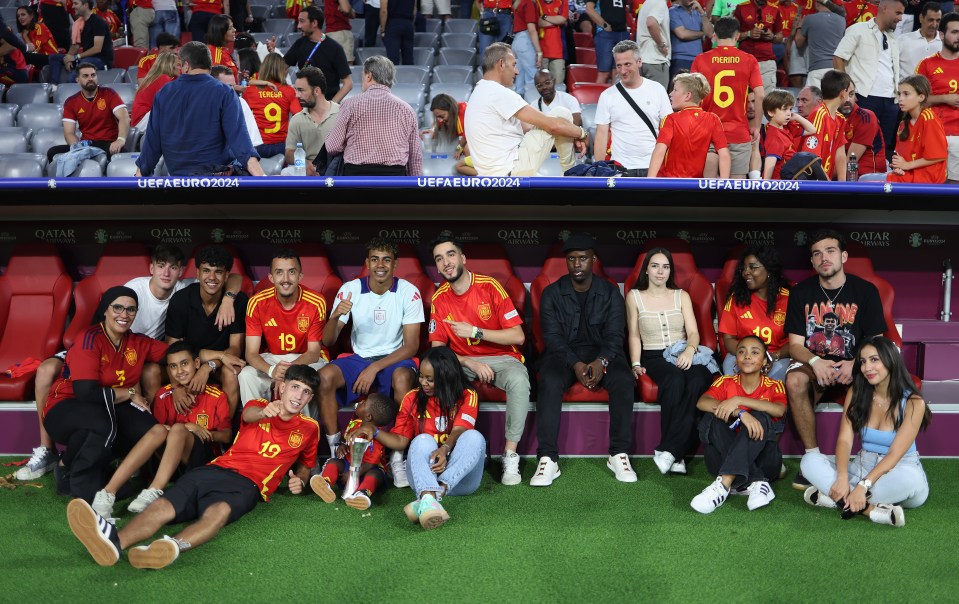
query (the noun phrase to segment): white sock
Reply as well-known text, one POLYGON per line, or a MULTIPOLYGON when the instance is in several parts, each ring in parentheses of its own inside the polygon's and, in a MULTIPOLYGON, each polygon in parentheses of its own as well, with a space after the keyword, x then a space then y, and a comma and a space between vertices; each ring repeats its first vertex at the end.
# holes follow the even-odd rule
POLYGON ((334 457, 336 456, 336 450, 339 445, 341 441, 341 433, 337 433, 332 435, 327 435, 326 438, 330 447, 331 451, 331 456, 334 457))
POLYGON ((403 451, 392 451, 390 458, 390 463, 401 462, 404 460, 404 456, 403 451))
POLYGON ((805 453, 811 453, 820 454, 820 450, 819 447, 813 447, 815 448, 811 448, 805 449, 805 453))

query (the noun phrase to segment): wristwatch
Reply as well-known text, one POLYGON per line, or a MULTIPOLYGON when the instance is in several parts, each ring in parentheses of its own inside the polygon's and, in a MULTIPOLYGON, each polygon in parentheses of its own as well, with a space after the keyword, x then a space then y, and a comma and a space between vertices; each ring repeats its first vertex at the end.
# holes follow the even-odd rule
POLYGON ((608 367, 609 363, 609 360, 605 357, 600 356, 602 357, 598 357, 598 359, 601 363, 604 368, 604 369, 608 367))
POLYGON ((136 393, 136 388, 134 387, 130 387, 128 388, 128 392, 130 399, 131 401, 136 393))
POLYGON ((214 360, 209 360, 208 363, 209 366, 212 372, 217 370, 217 366, 214 360))
POLYGON ((858 483, 859 486, 863 486, 866 491, 868 492, 870 491, 872 486, 873 486, 873 482, 867 478, 862 480, 858 483))
POLYGON ((224 293, 224 295, 229 298, 234 299, 236 298, 236 294, 232 292, 228 291, 224 293))
POLYGON ((484 333, 482 329, 477 329, 475 339, 480 340, 482 340, 484 336, 484 333))

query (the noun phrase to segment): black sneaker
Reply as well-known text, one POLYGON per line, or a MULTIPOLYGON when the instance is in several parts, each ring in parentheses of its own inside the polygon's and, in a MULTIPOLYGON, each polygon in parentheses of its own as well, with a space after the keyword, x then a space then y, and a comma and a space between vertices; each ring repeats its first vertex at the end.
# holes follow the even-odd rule
POLYGON ((111 566, 116 564, 120 557, 121 548, 117 530, 113 524, 95 512, 91 506, 84 500, 78 498, 71 500, 67 507, 67 519, 73 533, 86 548, 97 563, 102 566, 111 566))
POLYGON ((56 493, 61 496, 71 496, 70 481, 70 473, 69 468, 58 463, 54 468, 54 474, 56 486, 56 493))
POLYGON ((811 484, 803 475, 801 471, 797 471, 792 483, 792 488, 797 490, 804 491, 809 488, 811 484))

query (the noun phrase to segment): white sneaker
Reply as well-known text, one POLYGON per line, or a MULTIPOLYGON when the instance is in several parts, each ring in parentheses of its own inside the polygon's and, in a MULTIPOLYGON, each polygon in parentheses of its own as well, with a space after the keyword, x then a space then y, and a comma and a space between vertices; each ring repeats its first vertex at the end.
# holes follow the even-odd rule
POLYGON ((755 481, 748 486, 747 491, 748 492, 747 507, 751 511, 767 505, 775 498, 775 494, 772 489, 769 483, 765 481, 755 481))
POLYGON ((804 493, 804 501, 811 505, 833 509, 837 507, 835 502, 824 493, 814 486, 809 486, 804 493))
POLYGON ((717 477, 715 481, 708 486, 698 495, 692 499, 690 504, 693 509, 703 514, 708 514, 712 512, 723 504, 729 495, 729 491, 722 483, 721 477, 717 477))
POLYGON ((521 483, 522 479, 519 469, 519 463, 520 457, 515 451, 505 451, 502 457, 502 476, 501 481, 503 485, 512 486, 521 483))
POLYGON ((15 478, 22 481, 35 480, 52 471, 58 462, 59 457, 56 450, 40 446, 34 448, 32 455, 25 465, 15 472, 15 478))
POLYGON ((552 461, 548 456, 542 456, 539 460, 536 472, 532 477, 530 481, 530 486, 550 486, 556 478, 560 476, 561 472, 557 462, 552 461))
POLYGON ((152 489, 148 488, 142 490, 138 496, 129 504, 127 510, 133 513, 141 513, 151 504, 163 495, 164 491, 160 489, 152 489))
POLYGON ((681 459, 672 464, 670 468, 670 473, 686 475, 687 471, 685 461, 681 459))
POLYGON ((877 504, 869 514, 870 521, 880 524, 885 524, 897 527, 903 527, 905 523, 904 509, 899 505, 883 504, 877 504))
POLYGON ((104 490, 100 490, 95 495, 93 502, 91 506, 95 512, 105 519, 109 520, 113 519, 113 508, 115 501, 115 495, 107 492, 104 490))
POLYGON ((654 450, 653 461, 663 476, 668 473, 676 461, 675 457, 671 453, 654 450))
POLYGON ((409 483, 407 475, 407 469, 406 460, 403 456, 403 452, 399 451, 394 451, 391 455, 390 465, 393 476, 394 487, 401 488, 409 487, 409 483))
POLYGON ((637 475, 631 466, 627 453, 620 453, 620 454, 609 456, 606 465, 614 474, 616 479, 621 482, 628 483, 632 483, 637 481, 637 475))

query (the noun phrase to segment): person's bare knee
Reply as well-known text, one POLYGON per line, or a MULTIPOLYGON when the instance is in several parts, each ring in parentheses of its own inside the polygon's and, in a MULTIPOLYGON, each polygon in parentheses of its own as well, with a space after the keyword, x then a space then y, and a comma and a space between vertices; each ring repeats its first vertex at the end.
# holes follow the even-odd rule
POLYGON ((407 368, 398 368, 393 373, 391 382, 394 398, 398 403, 401 403, 406 394, 413 389, 414 374, 412 370, 407 368))

